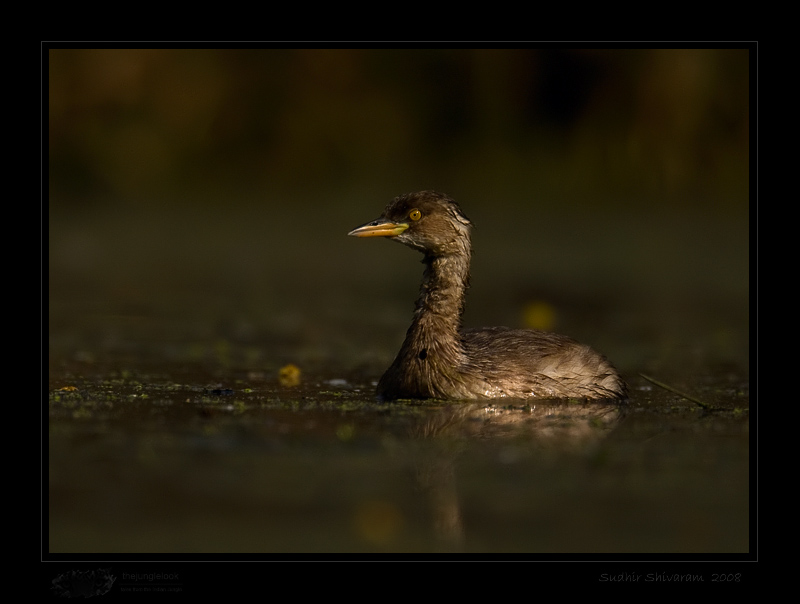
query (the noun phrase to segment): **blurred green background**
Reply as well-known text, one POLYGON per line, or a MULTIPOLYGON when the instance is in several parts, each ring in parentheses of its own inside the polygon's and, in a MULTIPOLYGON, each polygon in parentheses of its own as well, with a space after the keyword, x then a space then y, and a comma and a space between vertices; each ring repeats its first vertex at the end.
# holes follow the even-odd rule
POLYGON ((527 199, 543 205, 549 202, 699 204, 742 211, 748 200, 749 110, 749 49, 572 49, 338 49, 172 50, 150 49, 49 49, 49 166, 51 206, 119 202, 154 204, 182 202, 218 204, 267 199, 286 194, 323 203, 340 193, 374 189, 382 198, 430 183, 461 197, 468 191, 475 200, 527 199))

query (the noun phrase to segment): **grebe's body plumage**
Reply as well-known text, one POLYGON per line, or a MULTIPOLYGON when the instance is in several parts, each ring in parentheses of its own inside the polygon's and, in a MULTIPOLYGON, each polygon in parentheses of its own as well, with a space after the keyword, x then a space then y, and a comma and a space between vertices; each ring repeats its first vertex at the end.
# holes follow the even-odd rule
POLYGON ((424 191, 398 197, 387 206, 380 218, 351 231, 350 235, 362 237, 379 236, 388 237, 424 253, 424 275, 411 326, 394 361, 379 381, 377 392, 381 399, 416 398, 472 399, 508 397, 587 398, 625 398, 628 389, 617 371, 605 357, 568 337, 544 331, 500 327, 476 329, 461 329, 471 256, 470 222, 453 199, 440 193, 424 191))

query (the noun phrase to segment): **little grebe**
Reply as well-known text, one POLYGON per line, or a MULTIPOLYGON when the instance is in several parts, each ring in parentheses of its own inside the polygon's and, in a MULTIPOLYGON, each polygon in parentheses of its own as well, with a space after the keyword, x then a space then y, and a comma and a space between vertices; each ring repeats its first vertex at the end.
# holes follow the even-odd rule
POLYGON ((381 399, 416 398, 470 399, 506 397, 599 398, 625 398, 628 389, 617 371, 604 356, 565 336, 536 330, 500 327, 477 329, 460 329, 471 258, 470 222, 455 201, 445 195, 430 190, 396 197, 379 218, 353 230, 348 235, 360 237, 388 237, 423 253, 424 275, 412 322, 398 355, 378 383, 377 394, 381 399))

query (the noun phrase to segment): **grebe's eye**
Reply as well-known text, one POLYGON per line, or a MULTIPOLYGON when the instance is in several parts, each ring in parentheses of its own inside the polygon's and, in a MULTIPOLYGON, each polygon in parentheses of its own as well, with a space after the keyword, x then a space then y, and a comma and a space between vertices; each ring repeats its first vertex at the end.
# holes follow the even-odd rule
POLYGON ((421 212, 417 209, 412 209, 409 214, 409 218, 413 221, 418 221, 421 217, 422 216, 421 212))

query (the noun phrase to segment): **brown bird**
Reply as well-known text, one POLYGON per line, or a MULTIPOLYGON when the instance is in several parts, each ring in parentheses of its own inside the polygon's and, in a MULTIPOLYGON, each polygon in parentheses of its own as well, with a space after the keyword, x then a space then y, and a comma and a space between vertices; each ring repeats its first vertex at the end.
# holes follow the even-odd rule
POLYGON ((423 253, 425 270, 412 322, 396 359, 378 382, 377 393, 382 400, 410 398, 474 399, 508 397, 586 398, 590 399, 626 398, 627 388, 617 371, 605 357, 588 347, 562 335, 537 330, 500 327, 473 329, 461 329, 471 257, 471 223, 454 200, 446 195, 430 190, 400 196, 389 203, 379 218, 353 230, 348 235, 359 237, 387 237, 423 253))

